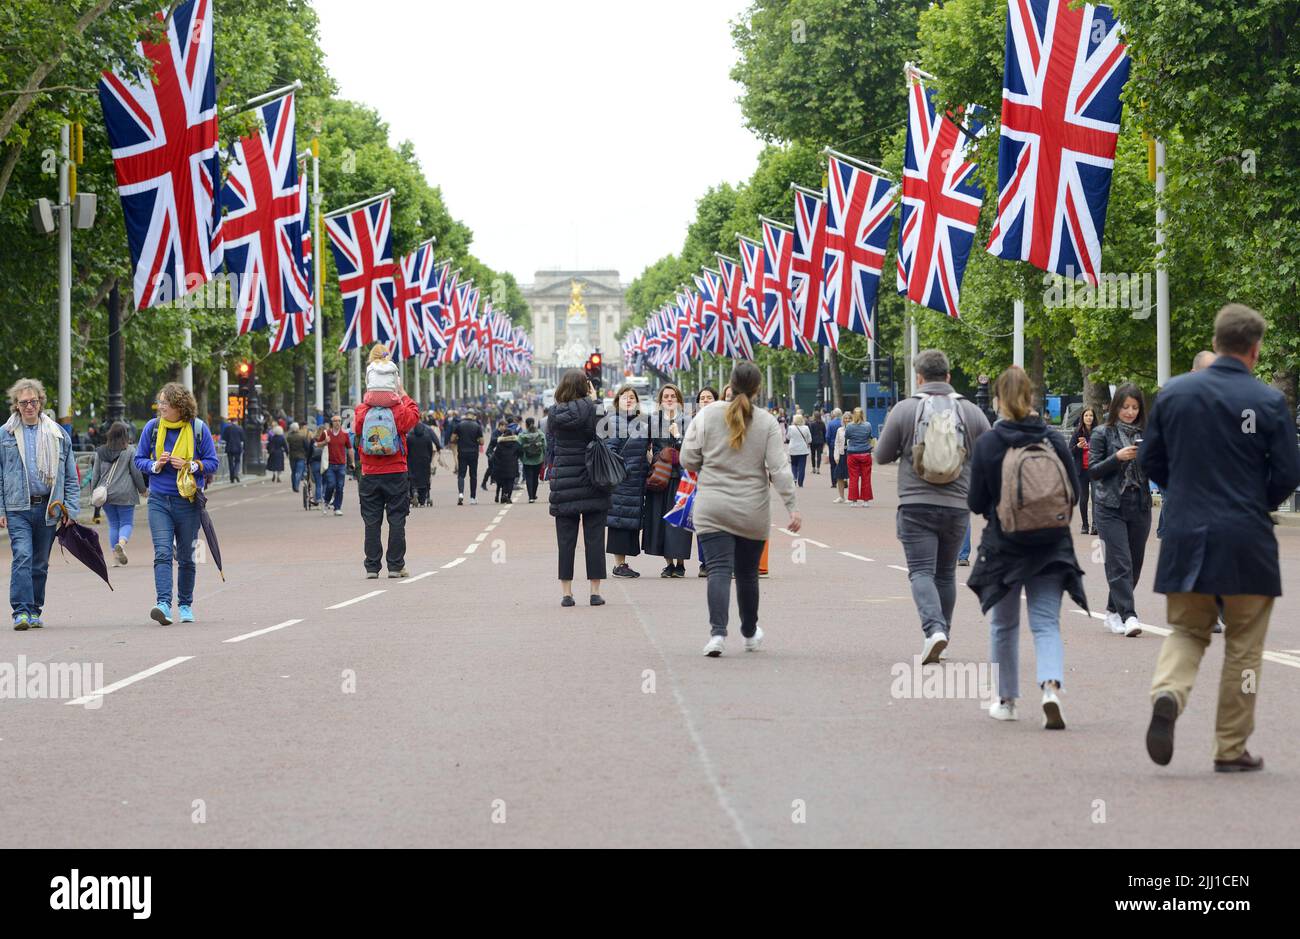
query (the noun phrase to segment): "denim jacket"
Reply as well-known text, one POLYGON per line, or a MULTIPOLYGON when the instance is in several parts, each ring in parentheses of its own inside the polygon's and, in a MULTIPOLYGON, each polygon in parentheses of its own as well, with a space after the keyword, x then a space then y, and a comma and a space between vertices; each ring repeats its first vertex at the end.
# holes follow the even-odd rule
MULTIPOLYGON (((20 453, 15 435, 7 430, 0 430, 0 516, 31 510, 27 471, 20 453)), ((70 437, 65 429, 60 444, 60 470, 56 475, 51 488, 50 503, 59 502, 63 503, 69 515, 75 518, 80 509, 80 486, 70 437)), ((53 526, 58 521, 52 518, 46 513, 46 525, 53 526)))

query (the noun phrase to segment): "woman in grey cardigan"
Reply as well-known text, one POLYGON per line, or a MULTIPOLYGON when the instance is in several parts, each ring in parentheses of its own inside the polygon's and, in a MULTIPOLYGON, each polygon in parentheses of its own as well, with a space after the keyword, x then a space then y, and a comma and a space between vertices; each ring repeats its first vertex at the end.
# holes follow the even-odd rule
POLYGON ((102 509, 108 520, 110 545, 119 566, 128 564, 125 548, 133 532, 134 514, 140 495, 147 491, 143 475, 134 464, 134 454, 127 425, 119 420, 110 427, 105 444, 96 450, 92 473, 93 487, 107 486, 107 499, 102 509))
POLYGON ((733 570, 746 652, 758 650, 764 635, 758 624, 758 565, 771 522, 769 482, 775 486, 790 515, 788 531, 799 532, 802 521, 795 504, 796 489, 777 418, 753 405, 760 389, 761 373, 752 362, 739 362, 732 371, 730 386, 734 395, 728 405, 703 408, 688 427, 681 451, 681 466, 699 474, 693 514, 694 524, 708 557, 708 599, 711 636, 703 654, 714 658, 724 653, 733 570))

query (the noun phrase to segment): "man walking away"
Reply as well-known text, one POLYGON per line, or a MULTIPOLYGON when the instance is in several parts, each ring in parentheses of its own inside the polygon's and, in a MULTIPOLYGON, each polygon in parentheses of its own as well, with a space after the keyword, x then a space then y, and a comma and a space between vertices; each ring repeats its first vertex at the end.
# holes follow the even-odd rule
POLYGON ((398 379, 398 404, 394 408, 370 407, 363 402, 356 407, 352 432, 361 443, 360 511, 365 527, 365 567, 368 579, 377 579, 385 558, 381 540, 382 523, 386 515, 389 527, 386 561, 389 579, 409 576, 405 566, 406 539, 405 527, 410 508, 409 469, 405 442, 408 434, 420 421, 419 405, 405 393, 398 379), (371 425, 367 427, 367 416, 373 413, 371 425))
POLYGON ((1173 379, 1161 392, 1137 457, 1152 480, 1171 494, 1154 589, 1167 595, 1167 620, 1174 631, 1163 641, 1152 684, 1153 712, 1146 739, 1148 753, 1157 765, 1169 764, 1173 751, 1174 723, 1185 708, 1222 601, 1226 648, 1218 696, 1214 765, 1217 773, 1262 770, 1264 760, 1249 753, 1245 746, 1253 730, 1257 688, 1271 609, 1281 590, 1278 547, 1270 514, 1300 483, 1300 466, 1295 429, 1283 394, 1257 380, 1252 373, 1260 357, 1265 321, 1255 310, 1231 303, 1216 316, 1214 348, 1219 357, 1205 369, 1173 379), (1206 459, 1206 441, 1212 442, 1214 458, 1206 459))
POLYGON ((227 421, 220 432, 220 438, 225 445, 231 484, 239 482, 242 465, 242 455, 245 444, 245 434, 243 428, 239 424, 227 421))
POLYGON ((482 427, 475 418, 475 413, 471 409, 456 426, 450 441, 456 446, 458 459, 457 466, 458 505, 463 505, 465 496, 465 480, 468 473, 470 486, 470 505, 476 505, 478 479, 477 474, 479 451, 483 438, 482 427))
POLYGON ((950 365, 943 351, 924 349, 913 360, 919 390, 915 396, 899 403, 889 415, 875 450, 876 461, 882 465, 899 461, 896 530, 906 554, 913 597, 924 633, 923 664, 936 663, 949 641, 956 598, 956 561, 969 524, 968 498, 970 475, 969 457, 976 441, 990 426, 980 408, 956 393, 950 383, 950 365))

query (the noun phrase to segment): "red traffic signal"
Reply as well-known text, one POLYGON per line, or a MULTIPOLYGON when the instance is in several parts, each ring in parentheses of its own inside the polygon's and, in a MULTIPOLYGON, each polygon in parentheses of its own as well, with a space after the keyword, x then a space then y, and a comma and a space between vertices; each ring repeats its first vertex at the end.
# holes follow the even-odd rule
POLYGON ((252 365, 247 361, 241 361, 238 366, 238 374, 241 379, 247 377, 251 373, 252 365))
POLYGON ((600 368, 602 363, 602 356, 598 353, 593 353, 590 358, 589 363, 593 368, 600 368))

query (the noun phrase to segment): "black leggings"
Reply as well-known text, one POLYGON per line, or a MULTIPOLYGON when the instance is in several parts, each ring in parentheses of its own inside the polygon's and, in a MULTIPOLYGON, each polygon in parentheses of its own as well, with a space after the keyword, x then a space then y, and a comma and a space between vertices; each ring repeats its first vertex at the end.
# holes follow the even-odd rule
POLYGON ((536 499, 539 483, 540 472, 542 467, 541 464, 531 465, 525 464, 524 467, 525 480, 528 498, 532 500, 536 499))
POLYGON ((1080 475, 1079 494, 1078 501, 1082 528, 1086 530, 1089 529, 1089 505, 1091 488, 1091 484, 1087 477, 1085 469, 1080 475))
POLYGON ((811 452, 812 467, 815 472, 819 470, 821 465, 824 446, 820 445, 813 445, 811 452))
POLYGON ((476 498, 478 485, 477 470, 479 452, 473 452, 460 452, 458 461, 457 474, 458 493, 463 496, 465 489, 465 477, 469 476, 471 498, 476 498))
POLYGON ((732 576, 734 570, 737 601, 741 620, 741 633, 747 638, 754 637, 757 627, 759 597, 758 570, 764 546, 763 540, 753 540, 728 533, 712 532, 699 535, 703 551, 707 551, 708 586, 707 590, 711 635, 727 636, 732 576))

